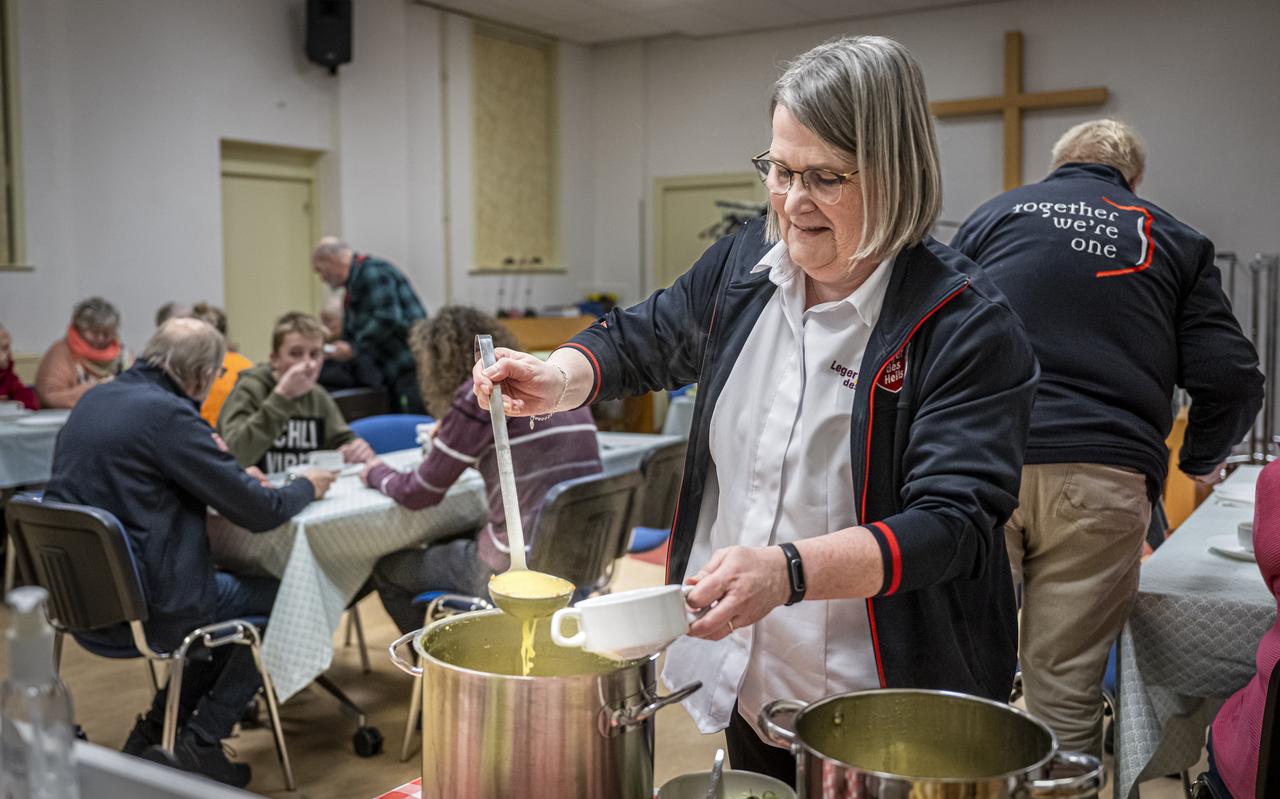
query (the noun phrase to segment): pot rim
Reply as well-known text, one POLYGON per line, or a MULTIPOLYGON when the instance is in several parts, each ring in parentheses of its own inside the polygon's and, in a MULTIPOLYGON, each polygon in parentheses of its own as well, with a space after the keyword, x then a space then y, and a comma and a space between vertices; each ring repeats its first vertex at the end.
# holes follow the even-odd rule
POLYGON ((437 629, 467 619, 484 616, 505 615, 505 611, 494 608, 454 614, 437 620, 415 632, 412 639, 413 647, 421 664, 428 661, 436 666, 466 675, 490 678, 498 678, 522 681, 545 680, 570 681, 606 677, 619 670, 636 667, 657 660, 659 653, 627 661, 617 661, 617 669, 611 672, 592 673, 560 676, 514 675, 481 671, 446 662, 425 652, 421 642, 430 633, 437 629))
POLYGON ((967 784, 1026 779, 1027 773, 1046 767, 1060 750, 1056 736, 1049 727, 1023 710, 988 698, 970 695, 959 692, 934 689, 889 688, 877 688, 832 695, 806 705, 795 717, 795 741, 798 746, 821 759, 881 779, 907 781, 914 783, 967 784), (882 695, 888 693, 918 695, 923 694, 958 699, 985 704, 1009 712, 1030 722, 1045 732, 1050 738, 1050 748, 1042 759, 1021 769, 998 775, 972 778, 946 777, 914 777, 860 767, 822 753, 804 741, 798 728, 803 717, 812 710, 835 701, 870 694, 882 695))

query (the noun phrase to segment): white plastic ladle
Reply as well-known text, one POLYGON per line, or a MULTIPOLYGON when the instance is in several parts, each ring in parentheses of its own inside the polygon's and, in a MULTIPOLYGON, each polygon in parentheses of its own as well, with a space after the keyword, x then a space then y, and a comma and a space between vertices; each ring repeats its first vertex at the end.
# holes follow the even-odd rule
MULTIPOLYGON (((509 571, 528 570, 521 516, 519 511, 517 493, 501 388, 495 382, 490 397, 490 411, 511 561, 509 571)), ((517 597, 495 591, 491 584, 489 592, 496 605, 508 613, 523 618, 539 618, 549 616, 559 609, 568 605, 575 587, 567 581, 560 580, 567 589, 560 594, 541 597, 517 597)), ((496 364, 492 336, 481 334, 476 337, 476 353, 486 369, 496 364)))

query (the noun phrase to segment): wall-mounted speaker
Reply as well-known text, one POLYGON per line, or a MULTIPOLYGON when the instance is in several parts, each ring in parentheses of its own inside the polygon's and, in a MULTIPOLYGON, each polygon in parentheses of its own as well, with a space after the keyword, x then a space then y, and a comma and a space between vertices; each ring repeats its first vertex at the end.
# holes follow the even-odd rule
POLYGON ((330 74, 336 74, 339 65, 349 63, 352 59, 352 0, 306 0, 306 56, 313 63, 329 68, 330 74))

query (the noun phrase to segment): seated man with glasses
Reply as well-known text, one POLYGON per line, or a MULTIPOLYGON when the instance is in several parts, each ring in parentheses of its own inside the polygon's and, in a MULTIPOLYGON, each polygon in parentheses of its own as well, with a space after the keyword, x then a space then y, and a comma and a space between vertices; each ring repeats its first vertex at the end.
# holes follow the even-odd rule
POLYGON ((268 362, 243 371, 224 405, 218 421, 218 431, 242 466, 256 465, 268 474, 282 472, 307 461, 310 453, 317 450, 339 450, 347 463, 364 463, 374 456, 372 448, 351 431, 334 400, 317 382, 323 361, 326 330, 317 318, 306 313, 290 312, 278 319, 272 334, 272 351, 268 362))

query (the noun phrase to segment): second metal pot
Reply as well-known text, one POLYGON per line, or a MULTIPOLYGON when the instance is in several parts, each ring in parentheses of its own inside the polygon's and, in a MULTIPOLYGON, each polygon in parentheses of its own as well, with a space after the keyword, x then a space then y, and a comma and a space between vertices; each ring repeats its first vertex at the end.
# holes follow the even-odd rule
POLYGON ((840 694, 808 705, 790 699, 771 702, 760 712, 759 725, 776 743, 790 748, 797 759, 797 783, 799 799, 902 799, 924 797, 931 799, 1045 799, 1052 797, 1079 799, 1095 795, 1104 783, 1102 762, 1088 755, 1058 752, 1055 736, 1042 722, 1010 706, 964 694, 925 690, 891 689, 840 694))

